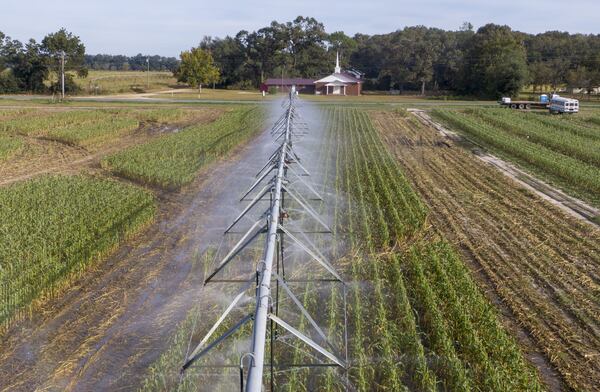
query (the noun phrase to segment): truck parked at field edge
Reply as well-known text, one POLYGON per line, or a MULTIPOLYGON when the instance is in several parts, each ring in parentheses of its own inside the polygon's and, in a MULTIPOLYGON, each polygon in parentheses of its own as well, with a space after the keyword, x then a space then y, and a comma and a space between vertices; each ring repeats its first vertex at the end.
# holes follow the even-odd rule
POLYGON ((542 109, 548 109, 550 113, 577 113, 579 110, 579 101, 575 99, 561 97, 555 94, 549 100, 548 95, 544 94, 540 96, 539 101, 514 101, 508 97, 503 97, 499 102, 500 105, 507 108, 519 110, 542 109))

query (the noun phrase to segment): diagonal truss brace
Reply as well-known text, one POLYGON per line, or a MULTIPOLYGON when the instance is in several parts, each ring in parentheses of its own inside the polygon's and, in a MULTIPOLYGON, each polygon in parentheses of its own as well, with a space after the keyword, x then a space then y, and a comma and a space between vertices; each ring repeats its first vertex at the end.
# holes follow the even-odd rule
POLYGON ((324 258, 320 257, 318 253, 306 245, 291 233, 291 232, 281 225, 278 225, 278 229, 285 233, 289 237, 303 250, 309 255, 316 261, 320 264, 332 275, 339 281, 343 283, 343 280, 336 271, 334 267, 327 261, 324 258))
POLYGON ((217 267, 205 280, 204 286, 232 260, 247 246, 256 238, 267 229, 267 224, 261 221, 263 220, 257 220, 250 228, 234 246, 217 267), (264 224, 257 231, 257 229, 262 222, 264 224))
POLYGON ((186 363, 195 357, 226 318, 229 314, 243 297, 245 293, 251 286, 253 279, 250 279, 244 286, 219 318, 204 337, 198 344, 192 352, 186 359, 186 363))
POLYGON ((270 313, 268 317, 277 324, 289 332, 320 353, 335 363, 342 368, 346 368, 346 363, 316 343, 311 339, 278 317, 271 313, 270 313))
POLYGON ((315 321, 306 309, 292 291, 284 280, 277 273, 273 273, 279 283, 284 289, 297 307, 306 318, 325 343, 329 346, 331 350, 335 350, 333 346, 329 341, 322 330, 315 321))
POLYGON ((223 335, 210 344, 203 350, 195 355, 186 359, 186 361, 182 367, 180 372, 183 372, 191 366, 195 362, 206 354, 216 346, 220 343, 225 340, 229 337, 249 321, 254 319, 254 314, 249 314, 246 316, 235 325, 224 333, 223 335))

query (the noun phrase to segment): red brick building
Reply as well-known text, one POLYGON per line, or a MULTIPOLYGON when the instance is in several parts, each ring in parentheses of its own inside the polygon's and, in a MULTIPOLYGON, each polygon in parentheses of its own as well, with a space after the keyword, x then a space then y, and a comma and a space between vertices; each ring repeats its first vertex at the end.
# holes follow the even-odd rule
POLYGON ((297 78, 269 78, 262 83, 260 90, 263 91, 268 92, 271 87, 277 90, 277 92, 288 92, 294 89, 300 93, 305 94, 315 94, 315 85, 313 79, 297 78))

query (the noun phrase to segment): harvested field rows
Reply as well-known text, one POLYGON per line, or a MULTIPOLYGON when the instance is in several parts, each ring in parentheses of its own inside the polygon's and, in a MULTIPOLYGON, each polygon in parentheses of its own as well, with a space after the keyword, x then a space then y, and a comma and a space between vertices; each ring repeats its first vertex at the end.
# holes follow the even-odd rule
POLYGON ((448 110, 434 110, 433 115, 455 129, 466 134, 469 138, 509 160, 514 161, 550 183, 555 184, 575 195, 600 206, 600 128, 592 126, 588 123, 582 125, 583 121, 557 119, 554 123, 552 118, 533 113, 516 113, 504 109, 480 110, 469 109, 461 112, 448 110))
POLYGON ((383 137, 430 208, 433 226, 458 247, 477 275, 481 276, 482 287, 490 287, 510 309, 519 324, 523 325, 559 372, 567 385, 575 390, 593 390, 600 373, 600 233, 592 227, 579 222, 523 189, 457 146, 414 118, 406 119, 392 113, 377 112, 371 115, 383 137))
POLYGON ((174 109, 109 110, 7 110, 0 112, 0 119, 7 118, 1 123, 0 140, 0 185, 11 183, 45 173, 79 173, 83 168, 94 171, 98 171, 100 159, 107 155, 143 143, 166 134, 175 132, 192 124, 197 126, 212 122, 224 112, 222 108, 201 108, 192 110, 174 109), (117 125, 129 124, 124 128, 117 125))

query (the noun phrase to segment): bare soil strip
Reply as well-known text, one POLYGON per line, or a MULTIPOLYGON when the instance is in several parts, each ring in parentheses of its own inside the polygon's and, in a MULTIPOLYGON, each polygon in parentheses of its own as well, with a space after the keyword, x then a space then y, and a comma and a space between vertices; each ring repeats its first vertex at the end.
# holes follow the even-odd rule
POLYGON ((507 324, 519 338, 530 360, 538 367, 543 381, 554 391, 569 388, 580 390, 595 390, 600 379, 600 232, 596 227, 584 223, 531 192, 490 165, 486 164, 453 141, 452 135, 442 136, 435 127, 410 116, 406 118, 391 112, 373 112, 372 117, 382 136, 431 210, 431 222, 434 228, 444 234, 461 252, 488 296, 507 318, 507 324))

